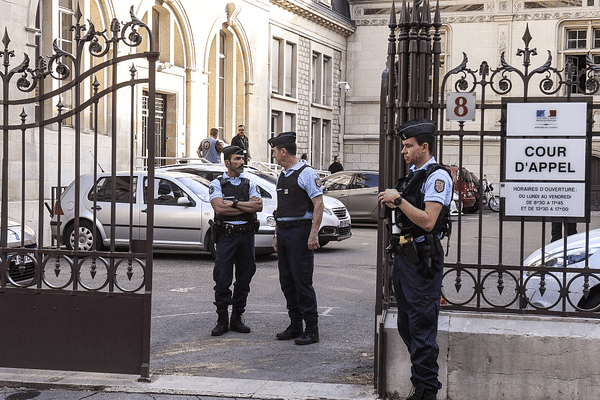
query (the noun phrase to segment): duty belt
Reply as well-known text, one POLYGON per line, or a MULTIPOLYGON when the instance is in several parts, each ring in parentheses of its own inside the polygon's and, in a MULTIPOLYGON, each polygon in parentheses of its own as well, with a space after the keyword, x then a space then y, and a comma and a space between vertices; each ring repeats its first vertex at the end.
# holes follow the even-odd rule
POLYGON ((236 225, 230 224, 225 223, 224 226, 223 231, 226 235, 232 233, 238 233, 253 232, 255 227, 251 224, 236 225))
POLYGON ((308 219, 299 219, 301 220, 297 220, 283 221, 277 220, 276 223, 278 228, 289 228, 303 226, 312 224, 312 220, 308 219))

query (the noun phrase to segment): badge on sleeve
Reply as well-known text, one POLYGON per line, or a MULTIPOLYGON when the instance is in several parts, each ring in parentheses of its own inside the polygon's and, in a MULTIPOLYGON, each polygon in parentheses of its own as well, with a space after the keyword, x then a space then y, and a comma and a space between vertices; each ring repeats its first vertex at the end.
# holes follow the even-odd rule
POLYGON ((213 186, 210 186, 209 189, 209 194, 213 194, 215 189, 213 186))
POLYGON ((315 183, 317 187, 321 187, 322 183, 320 179, 321 178, 315 178, 315 183))
POLYGON ((445 183, 443 180, 439 179, 435 181, 435 188, 436 192, 440 193, 444 191, 445 187, 445 183))

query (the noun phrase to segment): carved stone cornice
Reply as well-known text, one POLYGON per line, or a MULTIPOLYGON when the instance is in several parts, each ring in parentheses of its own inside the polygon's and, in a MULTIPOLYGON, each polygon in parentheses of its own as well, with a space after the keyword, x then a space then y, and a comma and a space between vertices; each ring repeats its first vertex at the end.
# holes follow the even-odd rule
MULTIPOLYGON (((491 13, 488 2, 488 12, 479 12, 470 14, 458 13, 454 15, 442 14, 441 20, 443 24, 477 23, 497 21, 498 17, 508 18, 517 21, 554 20, 579 20, 600 19, 600 10, 582 9, 575 11, 558 10, 552 11, 518 12, 510 14, 502 13, 491 13)), ((382 13, 372 16, 364 16, 364 7, 360 6, 353 9, 353 17, 356 26, 385 26, 389 25, 389 16, 382 13)), ((515 6, 515 8, 520 9, 520 7, 515 6)))
POLYGON ((274 4, 302 17, 312 21, 331 30, 346 36, 348 36, 355 32, 356 28, 350 22, 346 23, 335 17, 332 11, 328 13, 319 10, 301 1, 293 0, 269 0, 274 4))

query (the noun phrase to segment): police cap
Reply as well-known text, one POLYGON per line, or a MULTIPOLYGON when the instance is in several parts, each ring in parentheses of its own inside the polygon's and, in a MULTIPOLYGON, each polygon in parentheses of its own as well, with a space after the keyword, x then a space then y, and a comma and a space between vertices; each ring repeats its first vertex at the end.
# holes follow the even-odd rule
POLYGON ((403 141, 404 140, 423 134, 436 134, 436 125, 434 121, 428 119, 420 118, 418 119, 414 119, 407 122, 396 128, 398 133, 401 137, 403 141))
POLYGON ((273 148, 279 145, 290 143, 295 143, 296 139, 296 132, 285 132, 281 133, 277 136, 269 139, 268 141, 269 145, 273 148))
POLYGON ((222 152, 223 152, 224 156, 227 157, 235 154, 239 155, 243 155, 244 154, 243 149, 239 147, 234 145, 230 145, 230 146, 225 147, 222 152))

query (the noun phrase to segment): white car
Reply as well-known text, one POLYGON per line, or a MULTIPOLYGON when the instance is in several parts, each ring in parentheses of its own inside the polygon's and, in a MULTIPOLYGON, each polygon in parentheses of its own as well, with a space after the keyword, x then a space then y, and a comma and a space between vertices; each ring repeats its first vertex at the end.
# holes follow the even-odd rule
POLYGON ((530 255, 524 262, 525 267, 539 267, 543 264, 553 270, 544 274, 531 270, 526 272, 526 295, 529 308, 562 311, 562 300, 559 295, 563 291, 568 294, 564 311, 572 311, 577 309, 599 311, 600 301, 600 273, 588 274, 588 288, 589 292, 587 298, 584 296, 585 280, 584 269, 586 260, 590 269, 600 268, 600 229, 589 230, 589 251, 586 252, 586 232, 568 236, 566 258, 563 239, 553 242, 545 246, 544 262, 542 262, 542 252, 540 248, 530 255), (580 269, 572 272, 562 272, 564 267, 580 269))
MULTIPOLYGON (((339 241, 347 239, 352 236, 351 229, 351 220, 346 208, 342 202, 329 196, 323 196, 324 210, 323 217, 319 231, 319 242, 322 247, 331 241, 339 241)), ((247 177, 256 183, 263 199, 263 204, 268 206, 274 210, 277 204, 276 187, 277 175, 264 172, 252 167, 247 166, 244 171, 247 177)), ((179 171, 199 175, 211 181, 221 175, 227 170, 224 164, 187 163, 185 164, 167 166, 157 170, 179 171)))
MULTIPOLYGON (((130 247, 133 241, 146 238, 147 192, 147 175, 145 171, 138 171, 131 174, 127 172, 116 172, 115 195, 111 195, 112 191, 112 178, 110 173, 99 174, 95 183, 93 174, 81 175, 80 182, 79 216, 75 215, 75 181, 66 189, 54 207, 54 214, 50 222, 53 236, 69 249, 74 249, 76 241, 80 250, 101 250, 111 244, 111 200, 115 198, 115 247, 130 247), (74 220, 79 217, 79 233, 76 238, 74 232, 74 220)), ((214 218, 214 211, 209 201, 209 181, 201 177, 181 172, 159 171, 155 174, 154 201, 154 249, 201 251, 210 251, 213 257, 216 253, 210 223, 214 218), (168 187, 165 194, 158 191, 161 186, 168 187)), ((256 254, 274 253, 272 246, 275 224, 272 214, 274 209, 265 203, 262 212, 256 213, 261 226, 255 236, 256 254)))
MULTIPOLYGON (((16 253, 8 253, 7 255, 9 260, 7 281, 8 283, 17 284, 33 280, 35 273, 35 265, 33 261, 33 255, 20 255, 16 253)), ((20 248, 37 249, 37 238, 35 232, 25 224, 24 229, 20 223, 8 218, 8 224, 7 247, 14 249, 20 248)))

